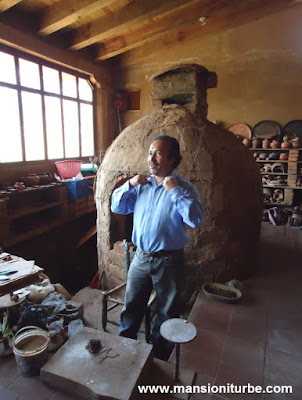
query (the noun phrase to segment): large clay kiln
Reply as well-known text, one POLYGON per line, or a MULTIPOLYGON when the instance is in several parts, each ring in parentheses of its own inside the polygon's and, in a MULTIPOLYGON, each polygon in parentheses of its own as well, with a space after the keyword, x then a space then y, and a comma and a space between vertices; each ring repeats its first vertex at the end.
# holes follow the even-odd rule
POLYGON ((109 148, 98 172, 96 198, 98 215, 97 220, 99 267, 103 287, 110 288, 122 282, 125 278, 124 268, 125 260, 123 253, 113 244, 117 240, 123 240, 125 237, 118 237, 119 226, 125 223, 125 218, 120 219, 111 213, 110 208, 111 193, 118 184, 137 173, 148 173, 147 154, 152 138, 157 135, 171 135, 179 141, 183 159, 177 170, 179 174, 190 180, 198 188, 205 213, 204 224, 198 229, 188 229, 190 240, 185 249, 186 282, 189 292, 201 287, 205 281, 223 281, 227 279, 245 277, 250 271, 249 260, 259 236, 262 216, 263 199, 259 169, 248 149, 230 132, 206 120, 207 113, 206 88, 216 87, 216 75, 199 65, 183 65, 176 69, 167 71, 153 78, 154 89, 151 97, 154 105, 162 104, 162 108, 142 118, 122 131, 109 148))

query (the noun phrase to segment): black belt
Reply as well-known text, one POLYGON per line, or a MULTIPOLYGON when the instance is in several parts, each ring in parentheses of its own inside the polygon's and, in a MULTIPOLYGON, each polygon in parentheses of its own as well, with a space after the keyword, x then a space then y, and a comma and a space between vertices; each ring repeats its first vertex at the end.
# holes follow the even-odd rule
POLYGON ((183 249, 169 250, 162 250, 155 252, 146 252, 140 249, 138 249, 141 253, 147 256, 154 257, 161 257, 175 254, 183 252, 183 249))

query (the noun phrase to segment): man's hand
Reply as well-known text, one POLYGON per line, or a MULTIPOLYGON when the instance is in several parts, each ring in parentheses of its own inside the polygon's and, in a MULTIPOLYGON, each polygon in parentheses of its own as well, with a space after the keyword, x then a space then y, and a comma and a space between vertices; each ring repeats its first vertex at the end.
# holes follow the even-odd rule
POLYGON ((179 185, 177 181, 176 178, 175 178, 171 176, 167 176, 163 181, 163 185, 165 189, 169 192, 174 188, 179 185))
POLYGON ((147 184, 149 176, 150 175, 145 175, 140 174, 136 175, 129 180, 130 185, 133 187, 134 187, 140 184, 143 185, 147 184))

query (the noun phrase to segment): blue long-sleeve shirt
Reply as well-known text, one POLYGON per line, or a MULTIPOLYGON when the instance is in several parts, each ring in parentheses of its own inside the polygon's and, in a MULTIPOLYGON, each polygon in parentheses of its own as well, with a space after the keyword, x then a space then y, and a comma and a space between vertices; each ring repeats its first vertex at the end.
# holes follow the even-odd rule
POLYGON ((174 171, 170 174, 177 179, 178 186, 167 192, 162 183, 158 185, 154 176, 149 177, 147 184, 132 187, 128 181, 113 192, 111 203, 111 212, 125 215, 134 212, 132 242, 138 247, 147 252, 156 252, 162 250, 171 250, 180 249, 184 247, 188 240, 185 228, 185 223, 194 229, 202 223, 204 215, 203 208, 201 204, 198 191, 191 182, 180 176, 174 171))

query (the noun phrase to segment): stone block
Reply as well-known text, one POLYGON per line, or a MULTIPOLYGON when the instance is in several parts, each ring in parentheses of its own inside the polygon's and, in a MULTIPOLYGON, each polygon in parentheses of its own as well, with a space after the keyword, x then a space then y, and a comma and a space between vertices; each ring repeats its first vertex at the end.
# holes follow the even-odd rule
POLYGON ((124 400, 133 399, 137 389, 137 384, 140 377, 152 362, 152 345, 139 341, 134 340, 105 333, 91 328, 83 327, 61 347, 45 365, 41 369, 40 377, 43 382, 55 388, 83 398, 104 398, 115 400, 124 400), (99 352, 93 354, 88 351, 87 346, 91 340, 100 341, 100 348, 99 352))

